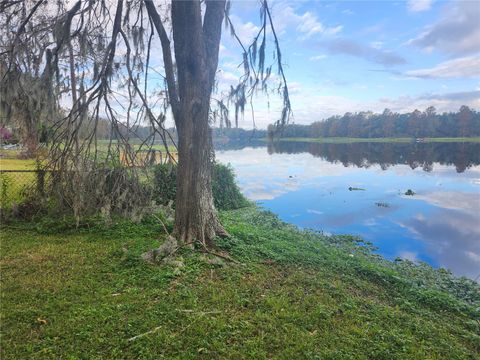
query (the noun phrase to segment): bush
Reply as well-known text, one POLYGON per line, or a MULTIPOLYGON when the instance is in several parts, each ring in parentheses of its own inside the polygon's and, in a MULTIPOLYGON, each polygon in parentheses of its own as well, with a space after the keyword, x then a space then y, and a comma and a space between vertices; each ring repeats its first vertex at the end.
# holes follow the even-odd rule
MULTIPOLYGON (((235 176, 231 165, 215 164, 212 179, 212 188, 215 207, 220 210, 231 210, 240 208, 250 205, 247 200, 241 193, 235 181, 235 176)), ((166 205, 170 202, 174 202, 176 194, 176 165, 165 164, 156 166, 154 180, 154 198, 157 203, 162 205, 166 205)))
POLYGON ((154 199, 157 204, 164 205, 168 205, 169 202, 174 202, 176 195, 176 166, 169 164, 162 165, 156 165, 154 173, 154 199))

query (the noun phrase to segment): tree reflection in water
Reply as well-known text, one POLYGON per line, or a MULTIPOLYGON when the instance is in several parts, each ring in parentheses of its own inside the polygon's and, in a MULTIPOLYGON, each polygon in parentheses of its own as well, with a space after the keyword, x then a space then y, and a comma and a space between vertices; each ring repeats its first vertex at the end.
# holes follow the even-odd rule
POLYGON ((385 170, 392 166, 401 164, 408 165, 413 169, 420 167, 425 171, 429 172, 433 170, 433 164, 438 163, 442 165, 455 166, 457 172, 461 173, 472 166, 480 165, 480 143, 355 143, 321 143, 276 141, 268 143, 268 154, 281 153, 294 154, 307 152, 332 163, 342 163, 345 167, 354 165, 358 167, 367 168, 373 165, 379 165, 385 170))

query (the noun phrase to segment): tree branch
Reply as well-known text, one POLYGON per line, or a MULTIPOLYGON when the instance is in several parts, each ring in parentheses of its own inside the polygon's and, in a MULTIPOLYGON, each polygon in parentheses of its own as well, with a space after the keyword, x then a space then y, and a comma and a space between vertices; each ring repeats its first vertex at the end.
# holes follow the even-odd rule
POLYGON ((204 17, 203 30, 206 50, 206 54, 208 61, 210 86, 212 86, 214 81, 215 75, 218 65, 218 60, 220 40, 221 40, 222 24, 225 12, 225 0, 207 0, 206 5, 206 9, 204 17))
POLYGON ((158 13, 152 0, 144 0, 145 5, 149 16, 153 23, 158 33, 161 43, 165 70, 167 82, 168 91, 170 99, 170 102, 174 116, 178 113, 179 107, 179 99, 177 91, 177 85, 175 79, 171 50, 170 41, 164 27, 160 17, 158 13))

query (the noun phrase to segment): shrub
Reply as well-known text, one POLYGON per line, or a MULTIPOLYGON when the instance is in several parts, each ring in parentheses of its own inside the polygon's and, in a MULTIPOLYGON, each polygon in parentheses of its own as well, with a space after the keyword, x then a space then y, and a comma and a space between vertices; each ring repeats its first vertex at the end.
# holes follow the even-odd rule
MULTIPOLYGON (((231 210, 241 208, 249 205, 248 201, 241 193, 235 181, 235 176, 231 166, 216 163, 214 167, 212 179, 212 188, 215 207, 220 210, 231 210)), ((156 166, 154 180, 154 197, 156 202, 162 205, 166 205, 170 202, 174 202, 176 194, 176 166, 171 164, 165 164, 156 166)))
POLYGON ((171 202, 175 201, 176 193, 176 166, 169 164, 165 164, 161 165, 156 165, 154 173, 154 198, 157 204, 163 205, 167 205, 171 202))

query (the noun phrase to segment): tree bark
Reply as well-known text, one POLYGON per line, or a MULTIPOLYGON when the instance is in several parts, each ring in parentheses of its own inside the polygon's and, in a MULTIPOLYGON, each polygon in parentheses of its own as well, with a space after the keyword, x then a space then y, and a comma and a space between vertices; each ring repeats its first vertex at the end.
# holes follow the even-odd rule
POLYGON ((179 160, 178 164, 174 235, 178 242, 183 245, 198 242, 209 248, 215 236, 226 234, 218 219, 213 199, 211 181, 214 156, 209 119, 210 99, 218 63, 218 55, 225 5, 225 1, 207 1, 204 20, 202 25, 200 1, 174 1, 172 5, 172 22, 175 54, 178 76, 179 109, 174 114, 178 135, 179 160))
POLYGON ((214 237, 225 233, 218 219, 213 200, 211 181, 213 159, 214 155, 211 138, 211 133, 208 123, 208 112, 204 111, 204 106, 198 106, 184 112, 185 119, 179 131, 179 141, 178 145, 179 159, 177 173, 177 189, 175 215, 175 226, 174 235, 180 244, 188 244, 198 241, 207 246, 211 246, 214 237))

